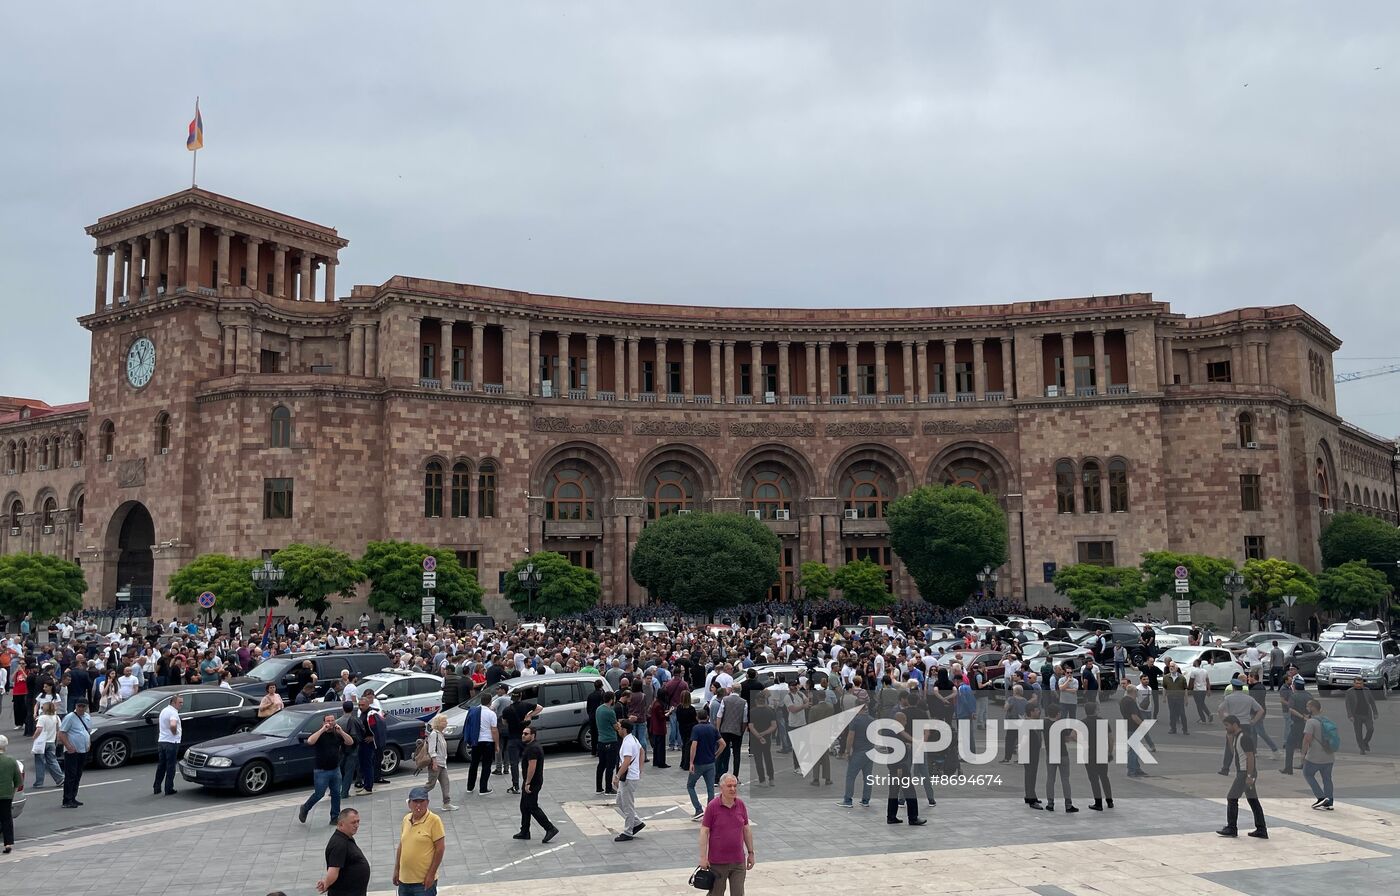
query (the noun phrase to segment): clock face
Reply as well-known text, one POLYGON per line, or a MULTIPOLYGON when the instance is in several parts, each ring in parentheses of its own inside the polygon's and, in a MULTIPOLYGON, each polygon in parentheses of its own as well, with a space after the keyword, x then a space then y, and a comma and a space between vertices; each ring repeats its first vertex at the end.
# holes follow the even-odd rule
POLYGON ((128 352, 126 364, 126 373, 128 381, 133 388, 141 388, 148 384, 152 377, 155 369, 155 348, 153 343, 149 338, 141 337, 132 343, 128 352))

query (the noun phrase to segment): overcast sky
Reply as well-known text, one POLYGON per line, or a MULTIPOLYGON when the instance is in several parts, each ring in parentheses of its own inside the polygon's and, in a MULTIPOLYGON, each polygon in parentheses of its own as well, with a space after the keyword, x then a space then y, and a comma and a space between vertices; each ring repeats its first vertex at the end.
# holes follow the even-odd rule
MULTIPOLYGON (((199 156, 200 186, 332 226, 350 241, 336 279, 341 291, 401 274, 575 296, 680 304, 803 306, 956 305, 1148 290, 1187 315, 1290 301, 1305 307, 1343 340, 1338 371, 1400 364, 1395 292, 1400 236, 1395 159, 1400 158, 1400 4, 1148 4, 820 3, 260 3, 23 4, 7 11, 0 191, 1 392, 67 403, 88 395, 87 334, 73 320, 90 309, 94 261, 83 227, 103 215, 188 186, 191 165, 183 138, 198 93, 207 140, 199 156)), ((1365 429, 1400 434, 1400 374, 1337 387, 1343 416, 1365 429)))

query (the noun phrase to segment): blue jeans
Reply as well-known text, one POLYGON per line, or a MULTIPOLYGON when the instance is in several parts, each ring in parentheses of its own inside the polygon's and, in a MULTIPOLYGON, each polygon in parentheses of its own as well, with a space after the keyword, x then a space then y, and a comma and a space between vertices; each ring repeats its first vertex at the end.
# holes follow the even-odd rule
POLYGON ((687 790, 695 813, 700 813, 705 808, 701 806, 696 789, 696 783, 703 777, 705 781, 707 790, 707 801, 713 801, 715 794, 715 764, 713 763, 694 766, 689 773, 687 781, 687 790))
POLYGON ((35 770, 35 787, 42 787, 44 783, 44 777, 46 769, 56 785, 62 785, 64 776, 56 757, 55 746, 51 743, 46 745, 42 753, 33 755, 35 770))
POLYGON ((316 769, 313 774, 314 790, 312 795, 303 803, 301 808, 303 812, 309 812, 320 799, 329 791, 331 802, 330 816, 333 820, 338 817, 340 810, 342 781, 340 769, 316 769))
POLYGON ((1329 804, 1333 801, 1334 794, 1332 773, 1334 763, 1316 763, 1305 760, 1302 766, 1303 775, 1317 800, 1325 799, 1329 804), (1316 778, 1320 772, 1322 781, 1320 787, 1316 778))
POLYGON ((179 745, 177 743, 162 742, 158 744, 158 760, 155 774, 154 789, 159 791, 163 786, 166 793, 174 792, 174 779, 178 758, 179 745))
POLYGON ((868 804, 871 798, 872 788, 869 776, 874 765, 865 751, 859 751, 850 757, 846 771, 845 786, 842 802, 847 805, 852 804, 856 781, 863 781, 862 804, 868 804))
POLYGON ((438 890, 436 882, 430 887, 426 887, 421 883, 399 883, 397 890, 397 896, 437 896, 438 890))
POLYGON ((679 723, 679 716, 672 712, 668 726, 668 745, 673 749, 679 750, 681 747, 679 723))
POLYGON ((1135 750, 1130 749, 1127 753, 1127 774, 1130 776, 1135 776, 1142 773, 1140 758, 1135 750))

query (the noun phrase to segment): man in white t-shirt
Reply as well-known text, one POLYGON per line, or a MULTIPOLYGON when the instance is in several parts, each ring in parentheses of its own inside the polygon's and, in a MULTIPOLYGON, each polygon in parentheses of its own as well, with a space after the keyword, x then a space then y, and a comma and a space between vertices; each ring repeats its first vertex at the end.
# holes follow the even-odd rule
POLYGON ((625 732, 619 748, 619 765, 614 777, 613 784, 617 791, 617 809, 623 817, 623 831, 613 839, 617 842, 631 841, 646 825, 637 814, 635 804, 636 791, 639 786, 642 766, 645 762, 645 753, 633 730, 633 724, 629 719, 618 722, 625 732))
POLYGON ((158 761, 153 788, 153 794, 161 794, 163 785, 165 794, 169 795, 177 792, 174 787, 174 779, 182 733, 182 722, 180 713, 183 703, 183 696, 177 693, 160 712, 158 723, 158 761))
POLYGON ((140 690, 140 681, 132 672, 132 668, 129 666, 123 669, 123 674, 117 679, 119 696, 121 700, 126 700, 132 696, 140 690))
POLYGON ((484 795, 490 793, 489 780, 500 747, 499 720, 496 712, 489 706, 474 707, 469 711, 468 722, 472 713, 479 711, 476 741, 471 750, 471 759, 468 774, 467 792, 471 792, 476 786, 478 771, 480 772, 480 793, 484 795))

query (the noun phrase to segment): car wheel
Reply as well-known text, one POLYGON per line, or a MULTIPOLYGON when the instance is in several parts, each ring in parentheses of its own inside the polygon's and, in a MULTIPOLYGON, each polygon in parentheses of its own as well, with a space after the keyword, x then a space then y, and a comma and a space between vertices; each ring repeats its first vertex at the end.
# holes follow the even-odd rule
POLYGON ((272 771, 270 765, 263 761, 254 761, 245 766, 241 771, 237 780, 237 789, 243 796, 255 796, 267 790, 272 780, 272 771))
POLYGON ((381 754, 379 765, 380 772, 387 777, 393 774, 399 769, 401 758, 397 748, 393 746, 387 746, 381 754))
POLYGON ((592 734, 590 725, 583 725, 581 728, 576 740, 580 750, 592 752, 592 734))
POLYGON ((115 769, 125 764, 130 758, 130 745, 125 738, 118 736, 105 739, 99 743, 96 752, 98 765, 107 769, 115 769))
POLYGON ((255 727, 253 723, 247 723, 237 726, 233 731, 234 734, 248 733, 255 727))

